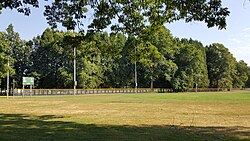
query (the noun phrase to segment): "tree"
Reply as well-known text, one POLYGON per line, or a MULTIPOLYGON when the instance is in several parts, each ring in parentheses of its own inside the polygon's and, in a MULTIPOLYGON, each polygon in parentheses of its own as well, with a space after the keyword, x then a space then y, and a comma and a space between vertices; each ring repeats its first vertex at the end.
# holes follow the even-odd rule
POLYGON ((22 77, 27 75, 25 73, 29 68, 31 64, 30 60, 31 50, 31 46, 28 45, 28 42, 21 40, 19 35, 18 33, 14 31, 14 29, 13 25, 10 24, 6 30, 6 40, 8 40, 9 44, 9 56, 14 59, 13 60, 11 64, 10 62, 10 66, 14 69, 15 73, 12 78, 13 78, 13 83, 16 83, 16 87, 22 87, 22 77))
MULTIPOLYGON (((178 20, 183 19, 187 22, 196 21, 205 21, 208 27, 218 26, 219 29, 222 29, 226 27, 226 18, 230 13, 227 8, 222 8, 220 0, 216 1, 212 0, 208 1, 204 0, 200 1, 200 0, 189 1, 187 2, 183 0, 160 1, 158 0, 147 1, 143 0, 136 0, 132 1, 128 0, 115 1, 109 0, 98 0, 86 1, 88 0, 78 1, 72 0, 66 1, 60 0, 52 3, 52 5, 47 5, 44 14, 48 20, 48 24, 54 28, 56 28, 58 23, 70 30, 74 30, 77 26, 81 33, 85 32, 82 27, 84 26, 84 21, 86 17, 87 8, 89 5, 92 9, 88 11, 94 10, 93 20, 88 27, 88 32, 100 31, 110 26, 112 31, 116 32, 121 31, 129 36, 134 36, 135 38, 134 42, 131 47, 136 51, 140 44, 140 38, 141 38, 150 34, 150 31, 157 30, 158 26, 163 26, 164 23, 170 23, 178 20), (153 30, 148 30, 149 27, 153 30)), ((137 70, 136 66, 137 60, 133 62, 135 65, 135 87, 137 87, 137 70)), ((153 77, 150 79, 153 80, 153 77)))
MULTIPOLYGON (((13 58, 13 53, 12 51, 16 44, 14 43, 18 40, 17 36, 19 35, 15 36, 16 33, 14 33, 12 24, 11 26, 10 24, 6 30, 7 32, 8 33, 0 32, 0 55, 0 67, 1 69, 0 74, 0 78, 9 77, 15 74, 15 72, 13 68, 14 59, 13 58), (8 74, 9 71, 9 76, 8 74), (12 34, 13 33, 15 34, 12 34)), ((3 84, 2 86, 4 86, 3 84)))
POLYGON ((38 86, 42 88, 63 88, 72 86, 73 62, 73 50, 71 47, 72 44, 69 45, 69 43, 65 43, 64 39, 65 37, 65 33, 57 31, 53 31, 50 29, 46 29, 43 33, 41 37, 39 36, 34 39, 33 40, 33 46, 32 50, 33 50, 31 58, 32 64, 32 68, 27 71, 28 75, 35 75, 38 86))
MULTIPOLYGON (((57 0, 47 5, 46 4, 44 13, 49 25, 53 28, 57 27, 58 23, 70 30, 74 30, 77 28, 83 33, 84 20, 87 16, 88 11, 94 10, 93 20, 88 27, 89 31, 100 31, 110 26, 114 32, 121 31, 129 36, 133 36, 135 40, 131 47, 134 49, 133 53, 138 49, 139 52, 144 52, 134 61, 135 65, 138 61, 145 66, 149 67, 149 74, 151 82, 160 76, 152 70, 156 70, 157 63, 152 62, 161 62, 162 66, 161 69, 166 69, 168 65, 174 68, 174 63, 170 61, 166 63, 167 59, 165 55, 161 56, 159 51, 155 45, 146 40, 147 36, 151 34, 151 31, 158 30, 165 23, 170 23, 178 20, 183 19, 187 22, 196 21, 204 21, 208 27, 216 26, 220 29, 226 28, 226 17, 230 14, 227 8, 222 7, 221 0, 195 0, 191 1, 177 0, 162 1, 156 0, 147 1, 143 0, 121 0, 117 1, 107 0, 89 0, 91 1, 83 0, 57 0), (145 39, 146 44, 142 43, 145 39), (145 59, 148 57, 152 59, 145 59), (152 51, 147 53, 146 51, 152 51), (153 74, 157 74, 154 77, 153 74), (111 22, 116 21, 118 22, 111 22)), ((30 6, 34 7, 38 7, 38 0, 7 1, 3 0, 0 9, 7 8, 16 9, 26 15, 30 14, 30 6)), ((169 73, 171 70, 164 74, 167 79, 169 79, 169 73)), ((93 65, 91 68, 95 68, 93 65)), ((64 69, 62 69, 63 73, 64 69)))
POLYGON ((191 64, 193 75, 193 79, 196 89, 197 87, 201 88, 205 88, 209 86, 208 72, 207 68, 206 59, 206 53, 205 48, 202 44, 201 42, 190 39, 188 42, 189 42, 194 49, 193 60, 192 59, 191 64))
POLYGON ((39 3, 38 0, 1 0, 0 3, 0 15, 3 8, 4 9, 8 8, 12 9, 16 9, 18 12, 23 13, 26 15, 29 15, 31 11, 30 12, 30 8, 29 6, 35 7, 37 8, 39 7, 39 3))
POLYGON ((250 88, 250 67, 248 65, 247 72, 248 79, 245 83, 245 87, 247 88, 250 88))
POLYGON ((215 88, 232 88, 233 84, 233 78, 235 74, 236 68, 235 70, 236 60, 228 50, 228 49, 224 47, 224 45, 216 43, 213 44, 208 46, 206 49, 207 62, 208 74, 210 81, 210 87, 215 88))
POLYGON ((9 68, 7 62, 8 64, 8 55, 7 57, 8 44, 5 39, 5 36, 3 32, 0 32, 0 78, 1 78, 5 77, 9 68))
MULTIPOLYGON (((114 24, 113 29, 117 29, 122 30, 126 33, 128 33, 127 31, 137 34, 149 23, 153 26, 162 25, 165 23, 169 23, 178 20, 183 19, 187 22, 196 21, 204 21, 208 27, 218 26, 219 29, 222 29, 226 27, 226 18, 229 14, 228 8, 224 8, 221 4, 221 0, 194 0, 190 1, 182 0, 171 0, 165 1, 153 0, 149 1, 143 0, 120 0, 116 1, 110 0, 57 0, 44 6, 45 8, 44 15, 45 15, 49 25, 56 28, 57 23, 61 23, 65 27, 68 29, 74 29, 77 27, 83 26, 83 21, 86 17, 86 13, 89 8, 89 11, 94 10, 94 16, 93 21, 90 25, 89 28, 100 30, 105 28, 112 23, 111 20, 117 19, 119 24, 114 24), (130 28, 135 25, 137 27, 130 28)), ((21 0, 17 1, 3 0, 0 3, 0 11, 7 8, 14 9, 26 15, 30 15, 30 7, 39 8, 39 0, 21 0)))
MULTIPOLYGON (((144 70, 144 76, 147 82, 150 82, 150 87, 153 88, 154 84, 154 82, 160 78, 164 81, 170 81, 174 74, 177 69, 177 66, 173 61, 174 56, 176 52, 175 51, 177 47, 174 43, 174 39, 171 34, 170 31, 163 26, 158 26, 160 27, 155 30, 155 28, 150 28, 150 27, 147 29, 149 34, 145 34, 145 35, 141 37, 144 44, 145 44, 143 50, 144 51, 139 52, 138 50, 137 54, 138 53, 140 57, 138 62, 142 63, 144 70)), ((167 85, 163 86, 161 87, 168 87, 167 85)))
POLYGON ((191 1, 177 0, 164 1, 154 0, 149 1, 141 0, 132 0, 134 1, 126 0, 117 1, 107 0, 93 0, 89 1, 85 0, 81 1, 69 0, 67 1, 59 0, 52 3, 52 5, 47 5, 44 15, 47 17, 48 22, 52 27, 56 27, 57 23, 61 23, 68 29, 72 29, 79 26, 86 17, 86 7, 89 6, 94 10, 94 15, 93 22, 89 26, 90 29, 94 29, 101 30, 112 24, 112 30, 121 30, 127 33, 131 33, 134 35, 138 35, 142 33, 144 28, 148 23, 154 27, 168 23, 178 20, 183 19, 187 22, 196 21, 204 21, 208 27, 218 26, 219 30, 225 28, 226 24, 226 18, 229 14, 228 8, 223 8, 221 4, 221 0, 195 0, 191 1), (113 25, 111 21, 117 19, 118 23, 113 23, 113 25))
POLYGON ((97 45, 99 48, 101 52, 101 58, 102 66, 104 70, 104 81, 102 85, 102 87, 123 87, 127 85, 126 80, 128 80, 127 76, 128 70, 127 71, 126 66, 124 63, 125 60, 124 60, 122 52, 125 46, 126 40, 126 36, 120 33, 114 34, 110 34, 109 37, 107 33, 105 33, 101 35, 102 41, 98 40, 97 45), (99 43, 102 42, 104 43, 99 43))
POLYGON ((200 42, 196 41, 184 39, 181 39, 181 43, 180 46, 179 51, 176 55, 174 63, 175 61, 176 65, 177 63, 178 69, 174 76, 172 80, 173 87, 178 91, 184 91, 188 89, 189 88, 200 87, 200 88, 209 86, 208 85, 208 78, 205 58, 206 58, 205 50, 203 46, 200 42))
POLYGON ((83 39, 78 46, 78 53, 77 51, 78 57, 78 73, 79 75, 78 80, 79 84, 78 86, 82 88, 98 88, 103 82, 103 77, 104 69, 102 65, 101 57, 101 53, 100 48, 105 46, 106 45, 102 46, 102 44, 98 44, 98 42, 102 42, 104 41, 100 38, 100 34, 97 33, 91 37, 87 38, 86 37, 84 41, 83 39))
POLYGON ((235 88, 241 88, 245 87, 245 84, 248 79, 249 79, 248 74, 248 67, 246 63, 242 60, 240 60, 240 61, 236 63, 236 74, 234 75, 233 86, 235 88))

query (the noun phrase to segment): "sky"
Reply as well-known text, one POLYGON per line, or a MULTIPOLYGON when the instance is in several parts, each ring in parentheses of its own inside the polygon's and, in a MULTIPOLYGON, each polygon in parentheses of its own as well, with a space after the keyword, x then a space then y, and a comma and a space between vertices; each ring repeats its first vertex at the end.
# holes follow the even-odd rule
MULTIPOLYGON (((238 61, 243 59, 250 67, 250 0, 223 0, 223 6, 228 7, 231 15, 227 19, 227 28, 219 31, 217 27, 208 28, 204 22, 196 22, 186 23, 183 21, 178 21, 170 24, 166 24, 166 26, 171 32, 173 36, 181 38, 191 38, 195 40, 201 41, 204 45, 208 45, 214 43, 220 43, 229 49, 229 50, 238 61)), ((25 16, 19 13, 14 10, 3 10, 0 16, 0 31, 5 31, 5 30, 9 24, 13 24, 15 31, 19 33, 22 39, 29 40, 38 35, 41 35, 44 30, 49 27, 45 18, 43 15, 44 8, 41 6, 39 9, 31 9, 32 12, 30 16, 25 16)), ((41 5, 43 6, 43 1, 41 1, 41 5)))

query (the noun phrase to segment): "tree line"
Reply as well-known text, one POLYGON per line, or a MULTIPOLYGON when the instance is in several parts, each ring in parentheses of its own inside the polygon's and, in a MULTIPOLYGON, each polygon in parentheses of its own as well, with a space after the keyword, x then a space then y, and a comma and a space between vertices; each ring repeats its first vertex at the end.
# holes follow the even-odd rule
POLYGON ((138 87, 147 88, 172 88, 178 91, 184 91, 190 88, 242 88, 250 86, 250 69, 243 60, 237 61, 235 58, 223 44, 214 43, 205 47, 201 42, 191 39, 182 39, 173 37, 170 31, 164 26, 148 27, 144 30, 143 36, 137 36, 133 34, 126 35, 119 32, 114 33, 100 32, 90 32, 85 34, 72 32, 68 31, 64 32, 51 29, 46 29, 41 36, 34 37, 31 41, 27 41, 20 39, 19 34, 15 32, 13 26, 9 25, 5 32, 0 32, 0 69, 1 87, 5 88, 7 71, 10 71, 12 84, 17 88, 22 88, 22 77, 30 76, 35 77, 35 88, 73 88, 73 58, 74 60, 73 48, 76 47, 77 51, 76 59, 77 63, 77 88, 124 88, 135 87, 135 79, 137 79, 138 87))

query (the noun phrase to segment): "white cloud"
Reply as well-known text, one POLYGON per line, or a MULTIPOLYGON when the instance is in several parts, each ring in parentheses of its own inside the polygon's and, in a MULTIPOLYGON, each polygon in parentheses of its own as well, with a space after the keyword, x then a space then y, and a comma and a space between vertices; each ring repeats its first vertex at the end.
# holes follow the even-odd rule
POLYGON ((233 38, 230 40, 236 43, 242 43, 243 41, 239 39, 235 38, 233 38))
POLYGON ((250 34, 246 34, 242 37, 249 38, 250 38, 250 34))
POLYGON ((244 28, 243 31, 249 31, 250 29, 250 27, 246 28, 244 28))

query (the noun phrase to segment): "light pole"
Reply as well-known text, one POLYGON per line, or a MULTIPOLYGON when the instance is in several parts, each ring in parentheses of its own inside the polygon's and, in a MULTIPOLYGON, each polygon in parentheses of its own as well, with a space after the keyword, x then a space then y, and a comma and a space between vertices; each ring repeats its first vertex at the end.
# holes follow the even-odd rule
POLYGON ((8 54, 8 60, 7 64, 8 68, 7 73, 7 88, 6 86, 7 92, 6 90, 7 100, 9 97, 9 90, 10 76, 10 69, 9 71, 10 64, 10 60, 9 62, 10 58, 9 57, 11 56, 10 49, 13 49, 12 48, 12 43, 13 41, 11 37, 11 39, 10 48, 9 47, 8 54))
POLYGON ((73 48, 73 53, 74 57, 73 64, 73 70, 74 68, 73 73, 73 94, 75 97, 76 93, 77 82, 76 75, 76 46, 75 41, 76 43, 75 37, 75 33, 73 29, 73 39, 70 41, 74 41, 72 42, 73 48))
POLYGON ((74 79, 74 96, 76 93, 76 88, 77 84, 76 75, 76 47, 74 47, 74 77, 73 75, 74 79))
POLYGON ((137 61, 136 52, 137 54, 136 49, 137 49, 135 45, 135 75, 134 73, 135 77, 135 90, 137 94, 138 83, 137 82, 137 61))
POLYGON ((138 83, 137 85, 137 65, 135 61, 135 90, 137 94, 138 83))
POLYGON ((6 90, 7 100, 9 96, 9 74, 10 76, 9 67, 9 57, 8 59, 8 64, 6 65, 8 65, 7 78, 7 92, 6 90))

